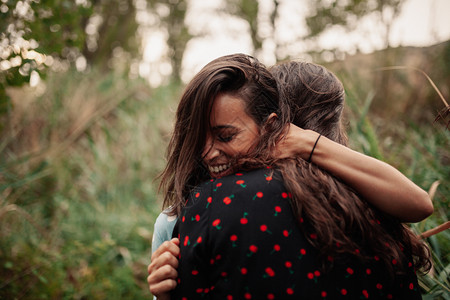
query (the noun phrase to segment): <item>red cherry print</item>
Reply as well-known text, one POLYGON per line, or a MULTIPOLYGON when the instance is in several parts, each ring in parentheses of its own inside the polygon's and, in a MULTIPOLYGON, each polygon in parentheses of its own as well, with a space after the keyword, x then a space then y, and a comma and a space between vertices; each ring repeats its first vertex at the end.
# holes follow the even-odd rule
POLYGON ((182 222, 185 222, 185 216, 182 217, 182 222))
POLYGON ((327 295, 326 291, 322 291, 321 294, 321 295, 324 299, 327 295))
POLYGON ((200 221, 200 216, 197 214, 194 218, 197 222, 200 221))
POLYGON ((369 298, 369 294, 368 294, 367 290, 363 290, 362 293, 365 298, 369 298))
POLYGON ((341 292, 342 295, 346 295, 347 294, 347 290, 346 289, 342 289, 341 292))
POLYGON ((378 261, 381 259, 377 256, 374 256, 374 258, 377 262, 378 261))
POLYGON ((254 245, 251 245, 249 248, 250 251, 254 253, 256 253, 258 249, 258 247, 254 245))
POLYGON ((271 277, 275 276, 275 273, 272 268, 269 267, 265 269, 266 274, 271 277))
POLYGON ((311 235, 310 233, 310 238, 313 239, 317 239, 317 234, 313 233, 311 235))
POLYGON ((328 261, 333 262, 334 260, 335 259, 331 256, 329 256, 327 257, 328 261))
POLYGON ((212 226, 217 228, 219 231, 221 228, 221 226, 219 225, 221 221, 219 220, 221 219, 217 219, 213 221, 212 226))
POLYGON ((234 242, 235 241, 236 241, 238 237, 236 236, 238 235, 231 235, 230 238, 230 240, 234 242))
POLYGON ((220 182, 216 184, 216 187, 221 187, 222 185, 222 183, 220 182))
POLYGON ((303 256, 304 255, 306 254, 306 250, 302 248, 301 250, 300 248, 300 252, 303 256))
POLYGON ((359 249, 355 249, 355 254, 360 254, 360 250, 359 249))
POLYGON ((247 275, 248 270, 245 268, 241 268, 241 274, 245 275, 246 273, 247 275))
POLYGON ((368 268, 367 270, 366 268, 366 274, 369 275, 370 275, 372 271, 370 271, 372 270, 368 268))
POLYGON ((285 265, 287 268, 291 268, 292 267, 292 263, 290 261, 286 261, 285 264, 285 265))
POLYGON ((201 236, 197 238, 197 242, 199 245, 202 241, 202 237, 201 236))
POLYGON ((215 259, 218 260, 222 259, 221 258, 221 255, 219 254, 218 254, 215 259))
POLYGON ((313 279, 314 278, 314 274, 312 273, 308 273, 307 275, 308 279, 313 279))
POLYGON ((336 247, 340 248, 341 246, 342 245, 338 242, 336 242, 336 247))
POLYGON ((262 198, 263 197, 263 193, 261 192, 257 192, 253 197, 252 199, 255 200, 257 198, 262 198))
POLYGON ((207 200, 208 204, 207 202, 206 208, 209 208, 207 207, 211 204, 212 200, 212 197, 208 197, 207 200))
POLYGON ((277 213, 281 213, 282 210, 280 206, 275 206, 275 214, 273 215, 277 216, 279 214, 277 213))
POLYGON ((292 288, 287 288, 286 292, 288 293, 286 294, 292 295, 294 292, 292 288))
POLYGON ((387 299, 393 299, 393 298, 392 294, 388 294, 387 297, 387 299))
POLYGON ((225 197, 223 200, 223 202, 227 205, 229 205, 231 203, 231 199, 229 197, 225 197))
POLYGON ((414 284, 412 283, 409 284, 409 289, 412 290, 414 289, 414 284))
POLYGON ((281 194, 282 198, 287 198, 288 196, 289 195, 285 192, 284 192, 281 194))
POLYGON ((290 233, 288 230, 283 230, 283 235, 286 237, 288 237, 290 233))
POLYGON ((242 176, 244 174, 240 173, 236 173, 235 175, 238 176, 242 176))
POLYGON ((187 236, 186 235, 184 241, 183 245, 185 246, 189 245, 189 237, 187 236))
POLYGON ((227 273, 225 272, 221 272, 221 276, 223 277, 226 277, 227 275, 227 273))
POLYGON ((192 272, 192 275, 196 276, 194 275, 198 275, 199 272, 196 270, 192 270, 191 274, 192 272))
POLYGON ((195 196, 197 199, 200 195, 200 193, 198 191, 195 196))
POLYGON ((315 271, 314 272, 314 276, 319 277, 321 273, 317 270, 315 271))
POLYGON ((249 249, 250 251, 251 252, 247 254, 247 255, 249 258, 252 254, 257 252, 258 251, 258 247, 254 245, 250 245, 249 249))
POLYGON ((197 288, 196 291, 198 293, 202 293, 203 291, 203 289, 201 288, 197 288))
POLYGON ((280 251, 281 248, 280 245, 276 244, 275 244, 272 251, 271 252, 272 255, 275 251, 276 252, 280 251))
POLYGON ((395 259, 393 259, 392 262, 393 265, 396 265, 397 264, 397 260, 395 259))
POLYGON ((267 297, 267 299, 271 300, 275 299, 275 296, 272 294, 268 294, 267 297))
POLYGON ((263 232, 265 232, 267 230, 267 226, 264 224, 260 226, 260 230, 263 232))
POLYGON ((382 284, 378 283, 376 284, 376 288, 381 290, 382 288, 382 284))
POLYGON ((244 212, 243 218, 240 219, 240 223, 244 225, 248 223, 248 221, 246 217, 247 217, 248 213, 244 212))
POLYGON ((244 299, 251 299, 252 298, 250 293, 245 293, 244 297, 246 298, 244 299))
POLYGON ((351 275, 354 273, 353 269, 349 267, 349 268, 346 269, 347 273, 351 275))
POLYGON ((233 299, 232 295, 227 295, 227 298, 225 299, 229 300, 233 300, 233 299))
POLYGON ((244 188, 247 186, 244 184, 244 180, 239 180, 235 182, 237 183, 236 184, 240 185, 244 188))
POLYGON ((266 181, 270 182, 272 179, 272 177, 271 176, 267 176, 266 179, 266 181))

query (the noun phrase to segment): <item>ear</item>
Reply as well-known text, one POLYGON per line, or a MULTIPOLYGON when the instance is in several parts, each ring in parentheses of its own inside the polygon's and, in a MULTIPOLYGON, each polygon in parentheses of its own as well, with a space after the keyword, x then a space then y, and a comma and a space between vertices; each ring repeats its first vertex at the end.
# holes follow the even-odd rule
POLYGON ((269 132, 273 130, 273 125, 278 119, 278 118, 277 114, 273 112, 267 118, 265 122, 263 127, 265 131, 269 131, 269 132))
POLYGON ((276 113, 274 112, 272 113, 268 116, 266 123, 267 122, 272 122, 276 120, 277 118, 278 120, 278 117, 276 113))

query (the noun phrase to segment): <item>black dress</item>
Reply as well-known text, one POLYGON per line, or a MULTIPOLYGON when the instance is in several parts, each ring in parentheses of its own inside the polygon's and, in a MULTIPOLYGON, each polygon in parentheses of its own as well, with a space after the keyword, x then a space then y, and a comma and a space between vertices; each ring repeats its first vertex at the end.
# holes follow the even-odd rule
MULTIPOLYGON (((325 261, 328 267, 323 268, 323 260, 318 259, 318 251, 306 239, 300 223, 295 219, 290 206, 290 195, 286 190, 280 174, 269 169, 261 169, 249 172, 236 174, 204 183, 194 190, 181 213, 173 235, 180 237, 180 251, 177 288, 172 293, 172 299, 365 299, 421 299, 416 276, 411 262, 405 275, 389 277, 385 268, 377 258, 360 260, 357 255, 349 255, 348 259, 328 257, 325 261)), ((315 239, 313 233, 308 238, 315 239)))

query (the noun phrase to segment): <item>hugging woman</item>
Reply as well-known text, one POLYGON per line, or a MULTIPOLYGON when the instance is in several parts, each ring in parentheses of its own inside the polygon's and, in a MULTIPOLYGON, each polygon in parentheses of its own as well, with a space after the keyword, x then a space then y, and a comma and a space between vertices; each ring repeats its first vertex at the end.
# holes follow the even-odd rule
MULTIPOLYGON (((192 300, 201 297, 245 299, 308 297, 313 299, 346 297, 357 299, 371 295, 386 298, 407 295, 412 299, 420 297, 413 267, 427 266, 427 252, 422 243, 396 220, 381 213, 370 205, 339 180, 318 167, 315 163, 328 155, 323 150, 334 141, 345 144, 346 138, 341 126, 341 115, 344 95, 342 86, 335 76, 319 66, 309 64, 289 63, 273 68, 272 72, 277 80, 256 60, 243 54, 219 58, 207 65, 189 84, 180 102, 174 134, 169 150, 169 161, 163 182, 169 183, 167 191, 176 191, 165 199, 176 199, 170 203, 179 216, 177 232, 181 240, 177 287, 172 295, 174 299, 185 297, 192 300), (284 144, 288 148, 293 130, 311 138, 307 145, 314 150, 309 162, 299 157, 276 159, 277 145, 284 144), (290 124, 299 122, 298 115, 308 121, 300 126, 311 130, 302 131, 290 124)), ((368 183, 367 190, 356 184, 364 198, 374 198, 375 190, 368 183)), ((174 273, 166 275, 166 279, 172 279, 174 273)), ((385 199, 381 207, 391 200, 385 199)))

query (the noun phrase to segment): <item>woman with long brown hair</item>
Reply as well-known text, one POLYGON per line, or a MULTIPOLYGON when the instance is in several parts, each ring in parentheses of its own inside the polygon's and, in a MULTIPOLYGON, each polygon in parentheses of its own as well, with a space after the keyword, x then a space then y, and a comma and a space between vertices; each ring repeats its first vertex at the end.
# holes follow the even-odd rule
MULTIPOLYGON (((174 195, 169 194, 166 199, 183 199, 201 182, 210 176, 219 177, 228 175, 239 169, 259 166, 270 163, 280 169, 286 189, 292 194, 292 207, 297 219, 307 221, 300 227, 303 232, 309 232, 306 236, 315 237, 309 242, 321 252, 319 256, 323 258, 325 254, 348 254, 356 249, 369 249, 375 253, 388 254, 403 262, 397 247, 384 245, 398 237, 405 240, 412 238, 394 222, 399 234, 384 239, 386 222, 381 226, 375 225, 379 220, 365 202, 361 201, 349 188, 327 173, 302 159, 273 161, 274 146, 281 141, 287 146, 289 139, 281 140, 289 121, 300 122, 289 118, 293 102, 309 98, 313 105, 299 105, 293 116, 306 114, 309 123, 305 123, 304 127, 315 131, 302 131, 303 135, 309 136, 312 144, 316 143, 310 160, 315 163, 328 155, 322 150, 333 140, 344 143, 345 137, 339 129, 342 105, 338 100, 343 99, 343 89, 330 78, 318 76, 316 70, 311 69, 310 74, 314 80, 299 81, 300 73, 290 72, 277 72, 281 77, 277 79, 281 96, 286 101, 279 103, 276 85, 273 79, 257 61, 246 56, 238 55, 219 59, 209 64, 196 76, 188 87, 180 103, 174 137, 171 142, 169 161, 163 181, 168 183, 168 190, 179 191, 174 195), (244 104, 243 115, 239 115, 239 110, 230 112, 230 117, 239 116, 237 124, 213 126, 214 120, 219 120, 230 107, 236 107, 244 104), (308 86, 303 90, 313 92, 320 97, 315 99, 299 93, 298 86, 283 83, 287 79, 297 81, 301 84, 319 84, 319 86, 308 86), (330 111, 330 102, 338 104, 330 111), (251 159, 237 159, 236 156, 244 156, 251 159), (235 151, 238 144, 242 149, 235 151), (213 114, 217 109, 218 113, 212 118, 213 114), (318 100, 327 99, 323 103, 318 100), (229 145, 234 141, 237 145, 229 145)), ((302 129, 291 126, 288 135, 297 132, 302 129)), ((175 202, 173 207, 182 207, 184 200, 175 202)), ((384 265, 388 266, 386 260, 382 258, 384 265)), ((420 258, 424 255, 416 251, 420 258)), ((366 194, 370 195, 370 189, 366 194)))

